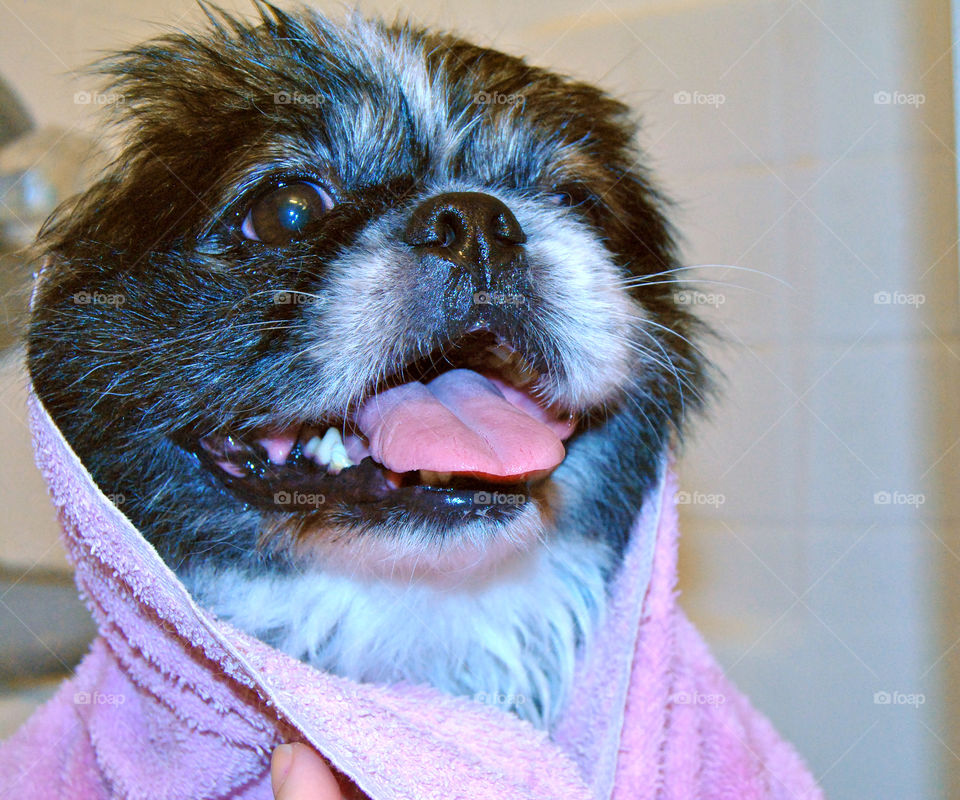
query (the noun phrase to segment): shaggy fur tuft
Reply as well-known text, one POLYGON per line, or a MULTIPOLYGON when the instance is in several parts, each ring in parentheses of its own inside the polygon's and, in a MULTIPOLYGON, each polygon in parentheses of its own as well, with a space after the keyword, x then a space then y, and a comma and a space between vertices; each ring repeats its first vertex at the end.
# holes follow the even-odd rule
POLYGON ((701 402, 706 372, 694 344, 700 326, 677 300, 676 257, 662 202, 632 144, 635 130, 626 107, 599 90, 447 34, 351 17, 340 26, 310 10, 287 12, 257 1, 258 19, 250 23, 210 7, 205 31, 171 33, 106 60, 123 148, 103 178, 49 219, 38 240, 43 265, 29 333, 29 367, 37 393, 96 480, 204 602, 243 628, 325 668, 370 680, 422 680, 452 692, 524 696, 512 710, 547 726, 566 696, 576 648, 583 645, 603 605, 602 585, 615 573, 628 531, 673 437, 701 402), (333 496, 311 513, 259 507, 235 493, 198 458, 197 440, 223 430, 242 436, 260 428, 348 415, 381 379, 453 341, 477 321, 494 327, 543 366, 536 392, 582 418, 561 466, 530 490, 522 512, 454 520, 388 501, 373 509, 333 496), (451 191, 481 192, 502 201, 526 232, 521 266, 476 283, 416 254, 402 239, 406 220, 424 200, 451 191), (280 180, 309 180, 326 188, 336 203, 309 236, 278 247, 247 240, 238 232, 250 204, 280 180), (456 590, 421 581, 423 570, 441 573, 440 553, 458 568, 476 562, 476 574, 456 590), (421 635, 423 624, 398 616, 398 596, 413 604, 444 641, 421 635), (518 299, 509 305, 477 305, 476 290, 518 299))

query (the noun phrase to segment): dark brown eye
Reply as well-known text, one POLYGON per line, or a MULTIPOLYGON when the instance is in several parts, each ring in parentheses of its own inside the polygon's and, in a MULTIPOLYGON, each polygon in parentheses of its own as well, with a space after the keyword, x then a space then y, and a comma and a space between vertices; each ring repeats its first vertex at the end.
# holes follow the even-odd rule
POLYGON ((298 239, 303 231, 313 222, 332 208, 335 203, 328 192, 315 184, 304 182, 292 182, 278 186, 255 201, 246 215, 241 226, 241 232, 248 239, 269 244, 281 244, 298 239))
POLYGON ((559 206, 570 207, 585 206, 591 204, 593 197, 589 190, 583 185, 576 183, 557 185, 549 195, 550 201, 559 206))

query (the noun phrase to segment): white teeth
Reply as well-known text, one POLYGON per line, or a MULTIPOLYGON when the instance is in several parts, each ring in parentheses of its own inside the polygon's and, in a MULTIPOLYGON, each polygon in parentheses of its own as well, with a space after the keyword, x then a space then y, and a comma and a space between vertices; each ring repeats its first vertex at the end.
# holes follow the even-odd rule
POLYGON ((302 451, 305 456, 312 459, 321 443, 321 438, 315 435, 307 441, 302 447, 302 451))
POLYGON ((520 369, 515 374, 515 385, 519 388, 524 388, 539 377, 539 373, 531 369, 520 369))
POLYGON ((502 371, 503 376, 508 378, 513 385, 519 388, 524 388, 539 378, 539 373, 533 368, 520 364, 522 365, 511 365, 502 371))
POLYGON ((540 378, 539 372, 527 363, 525 359, 508 345, 499 344, 487 348, 488 365, 500 371, 501 375, 518 388, 523 388, 540 378))
POLYGON ((502 364, 510 360, 514 353, 514 351, 509 347, 505 345, 496 345, 488 348, 487 352, 496 363, 497 364, 502 364))
POLYGON ((321 465, 326 466, 331 473, 337 474, 344 469, 353 465, 345 449, 339 429, 331 427, 326 432, 322 438, 314 437, 308 442, 304 449, 305 453, 321 465))
POLYGON ((334 474, 337 474, 344 469, 353 465, 343 445, 341 444, 334 447, 331 454, 331 458, 328 470, 334 474))
POLYGON ((342 440, 338 429, 330 427, 314 448, 313 457, 320 464, 325 466, 329 464, 331 459, 331 454, 335 445, 342 445, 342 440))
POLYGON ((429 485, 440 486, 447 485, 450 481, 452 474, 451 472, 440 472, 421 469, 419 473, 420 482, 429 485))

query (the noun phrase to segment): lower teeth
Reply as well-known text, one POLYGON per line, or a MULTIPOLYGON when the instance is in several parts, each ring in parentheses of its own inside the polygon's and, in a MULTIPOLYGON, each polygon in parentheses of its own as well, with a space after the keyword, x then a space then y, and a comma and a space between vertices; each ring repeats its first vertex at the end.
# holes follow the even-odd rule
POLYGON ((450 482, 452 474, 451 472, 440 472, 421 469, 419 472, 420 482, 427 485, 444 486, 450 482))
POLYGON ((322 438, 314 436, 305 444, 303 452, 321 466, 326 466, 329 472, 336 475, 344 469, 354 465, 347 453, 341 437, 340 432, 337 428, 329 427, 322 438))

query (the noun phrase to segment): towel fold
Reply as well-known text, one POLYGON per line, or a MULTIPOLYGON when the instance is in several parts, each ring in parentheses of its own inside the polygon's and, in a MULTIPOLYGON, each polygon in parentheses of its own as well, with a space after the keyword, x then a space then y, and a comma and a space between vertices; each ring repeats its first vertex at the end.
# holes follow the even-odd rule
POLYGON ((270 799, 269 755, 280 741, 307 740, 374 800, 655 800, 703 798, 814 800, 822 796, 796 753, 729 683, 676 603, 677 520, 674 477, 668 470, 636 520, 622 567, 615 579, 605 620, 587 654, 579 659, 572 700, 549 734, 495 707, 420 686, 374 686, 323 673, 240 632, 201 609, 147 541, 97 487, 37 399, 31 393, 29 405, 37 459, 59 513, 65 544, 80 588, 98 624, 99 636, 73 676, 0 750, 0 797, 155 800, 214 798, 270 799))

